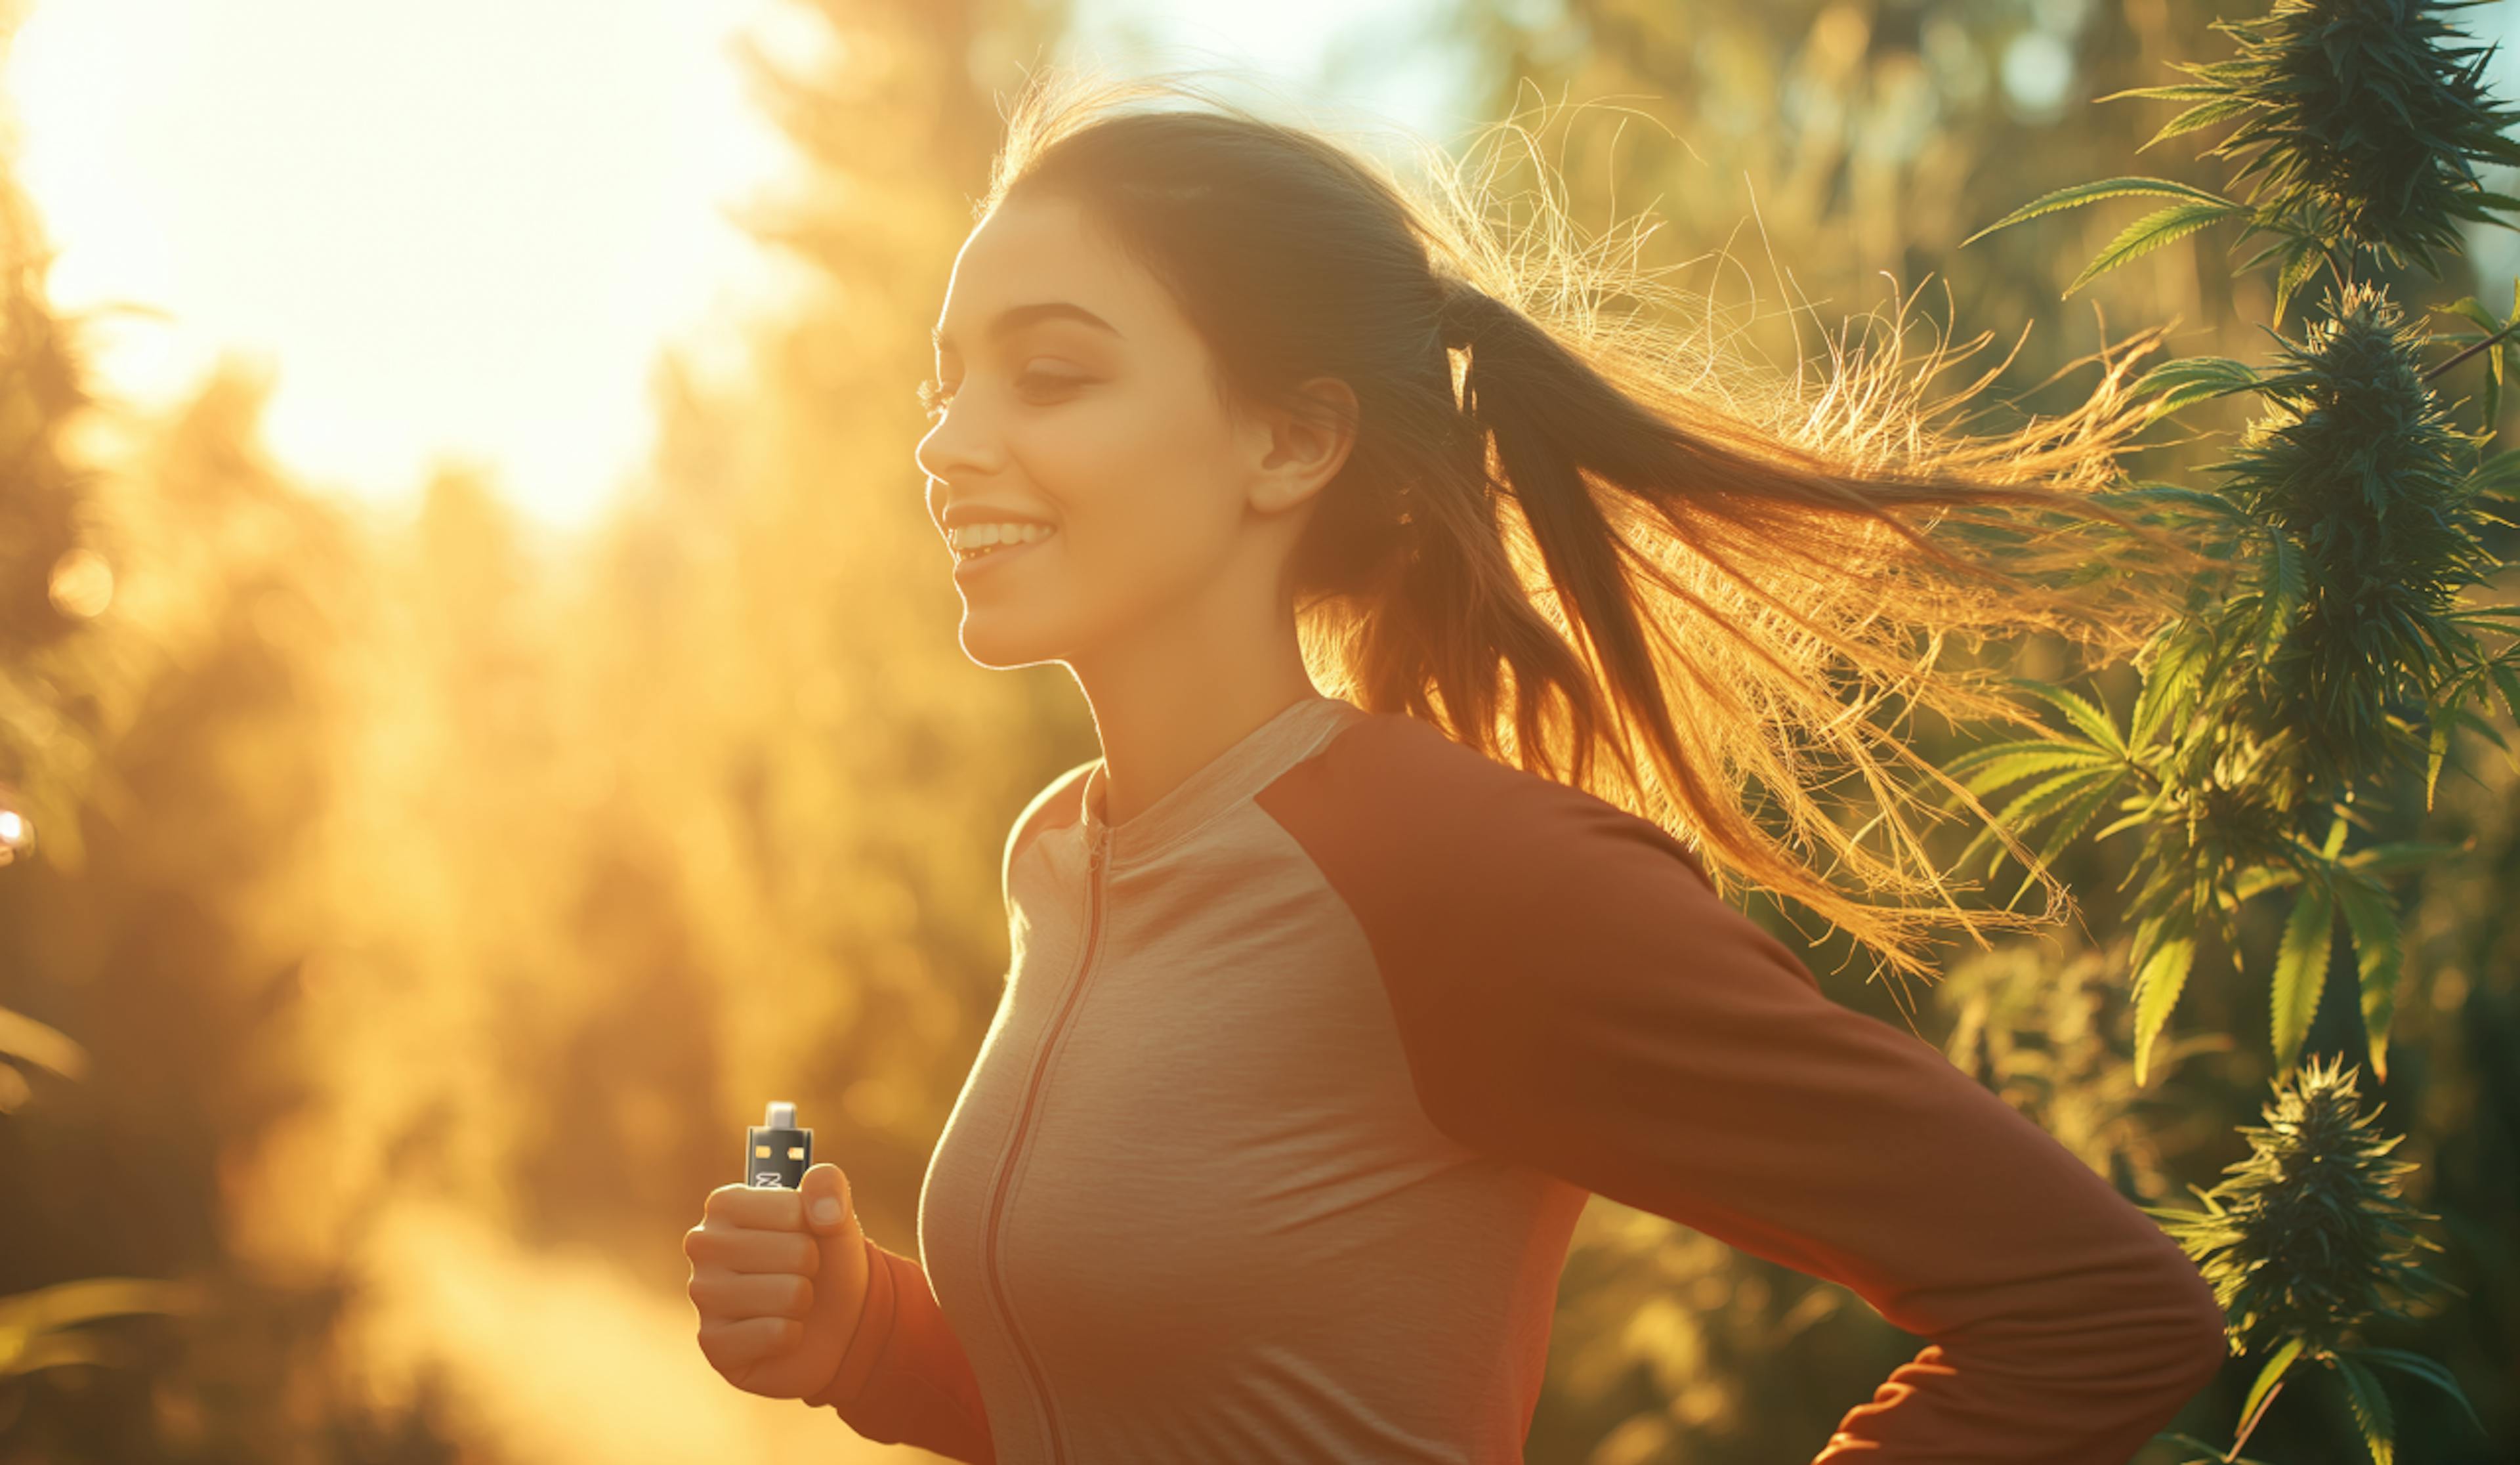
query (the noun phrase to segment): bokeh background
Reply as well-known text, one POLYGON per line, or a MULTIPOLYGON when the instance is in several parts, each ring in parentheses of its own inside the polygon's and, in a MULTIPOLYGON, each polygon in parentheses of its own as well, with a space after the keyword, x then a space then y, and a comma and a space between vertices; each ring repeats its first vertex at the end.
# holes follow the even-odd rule
MULTIPOLYGON (((1911 293, 1959 339, 1990 332, 2022 411, 2071 400, 2070 363, 2144 325, 2176 319, 2179 355, 2261 356, 2272 288, 2199 234, 2059 298, 2123 219, 2088 209, 1959 242, 2048 189, 2137 170, 2217 186, 2220 165, 2137 150, 2165 113, 2092 99, 2227 50, 2208 23, 2264 8, 2190 0, 1289 0, 1261 7, 958 0, 454 0, 414 9, 308 0, 21 0, 8 6, 0 369, 0 819, 21 833, 1 884, 0 1298, 73 1298, 95 1317, 43 1343, 0 1317, 0 1461, 680 1464, 702 1458, 927 1459, 860 1441, 835 1416, 729 1390, 694 1347, 681 1239, 768 1098, 795 1099, 881 1244, 913 1254, 920 1176, 993 1009, 1008 955, 997 865, 1008 823, 1048 777, 1096 752, 1081 701, 1061 669, 980 670, 955 645, 959 602, 913 466, 925 338, 999 134, 999 101, 1042 62, 1225 67, 1374 149, 1405 128, 1448 146, 1481 123, 1526 114, 1581 221, 1661 215, 1642 252, 1738 309, 1744 339, 1790 362, 1827 327, 1911 293)), ((1916 1345, 1846 1293, 1598 1200, 1569 1258, 1533 1461, 1799 1460, 1916 1345)), ((2405 1459, 2501 1460, 2514 1445, 2520 1199, 2515 805, 2508 766, 2462 757, 2425 833, 2477 850, 2408 903, 2408 964, 2386 1096, 2465 1300, 2395 1340, 2444 1362, 2478 1404, 2483 1436, 2443 1404, 2404 1403, 2405 1459)), ((2179 1027, 2228 1062, 2132 1082, 2122 968, 2013 952, 1956 960, 1918 1021, 2097 1167, 2156 1202, 2214 1179, 2263 1097, 2263 991, 2196 992, 2179 1027)), ((2349 1430, 2308 1403, 2272 1412, 2250 1452, 2272 1462, 2363 1459, 2349 1430)), ((2511 234, 2480 235, 2426 298, 2497 299, 2520 256, 2511 234)), ((2116 867, 2082 854, 2063 869, 2103 928, 2116 867)), ((2185 1421, 2228 1440, 2238 1368, 2185 1421)), ((1838 999, 1891 1017, 1888 993, 1832 976, 1838 999)), ((2463 18, 2485 35, 2520 25, 2501 3, 2463 18)))

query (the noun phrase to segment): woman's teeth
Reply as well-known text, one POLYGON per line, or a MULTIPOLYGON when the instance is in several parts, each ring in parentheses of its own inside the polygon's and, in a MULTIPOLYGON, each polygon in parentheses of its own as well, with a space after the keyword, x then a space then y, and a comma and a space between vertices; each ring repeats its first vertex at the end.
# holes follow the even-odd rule
POLYGON ((1056 532, 1056 527, 1048 525, 1011 522, 968 526, 957 528, 951 532, 952 547, 959 558, 973 559, 1002 548, 1036 542, 1056 532))

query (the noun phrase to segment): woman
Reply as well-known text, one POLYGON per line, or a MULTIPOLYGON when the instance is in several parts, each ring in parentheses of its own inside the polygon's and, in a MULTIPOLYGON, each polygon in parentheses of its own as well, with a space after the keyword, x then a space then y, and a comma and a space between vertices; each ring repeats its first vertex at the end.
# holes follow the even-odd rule
MULTIPOLYGON (((866 1437, 994 1462, 1517 1460, 1541 1385, 1557 1279, 1576 1213, 1597 1192, 1846 1287, 1929 1345, 1840 1421, 1821 1459, 2122 1465, 2221 1365, 2225 1325, 2208 1287, 2164 1232, 2054 1141, 1914 1036, 1829 1001, 1793 953, 1720 898, 1710 864, 1794 894, 1912 971, 1922 965, 1922 915, 1899 897, 1944 887, 1912 835, 1881 853, 1821 801, 1821 765, 1854 768, 1901 831, 1897 745, 1849 710, 1892 691, 1920 706, 1976 706, 1912 637, 2034 622, 2122 638, 2138 620, 2042 575, 2093 547, 2030 526, 2110 521, 2088 497, 2132 424, 2114 375, 2082 413, 1994 443, 1938 444, 1896 412, 1793 439, 1712 406, 1648 329, 1614 329, 1529 290, 1532 259, 1318 135, 1262 121, 1180 82, 1088 85, 1059 78, 1030 87, 946 295, 921 466, 965 603, 964 650, 988 666, 1065 664, 1092 704, 1103 753, 1043 788, 1010 830, 1002 870, 1013 957, 1004 996, 924 1176, 916 1261, 864 1238, 835 1167, 816 1166, 798 1192, 727 1186, 687 1239, 704 1351, 741 1389, 831 1406, 866 1437), (1848 893, 1795 853, 1817 840, 1879 901, 1848 893), (1160 95, 1199 97, 1203 109, 1125 106, 1160 95)), ((1536 232, 1545 268, 1583 264, 1561 236, 1536 232)))

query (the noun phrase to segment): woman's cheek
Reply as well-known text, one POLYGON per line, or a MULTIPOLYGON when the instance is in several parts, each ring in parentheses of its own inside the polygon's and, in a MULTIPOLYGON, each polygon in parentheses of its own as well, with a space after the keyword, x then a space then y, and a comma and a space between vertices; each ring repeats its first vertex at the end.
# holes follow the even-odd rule
POLYGON ((1025 471, 1059 517, 1064 552, 1059 568, 1067 596, 1097 622, 1125 621, 1178 601, 1210 571, 1213 526, 1205 523, 1195 500, 1210 465, 1198 456, 1214 446, 1185 439, 1178 423, 1164 421, 1147 404, 1108 397, 1070 405, 1035 427, 1025 471))
POLYGON ((1159 509, 1113 506, 1084 526, 1076 545, 1079 551, 1062 570, 1078 602, 1088 607, 1088 618, 1100 630, 1110 631, 1162 618, 1169 610, 1194 597, 1205 572, 1195 547, 1181 542, 1190 526, 1159 509))

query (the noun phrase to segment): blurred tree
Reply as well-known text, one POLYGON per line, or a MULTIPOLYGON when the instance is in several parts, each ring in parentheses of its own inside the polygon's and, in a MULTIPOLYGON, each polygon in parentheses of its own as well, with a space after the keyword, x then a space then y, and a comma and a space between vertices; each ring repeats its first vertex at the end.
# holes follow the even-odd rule
MULTIPOLYGON (((1650 0, 1475 0, 1436 23, 1474 76, 1467 93, 1481 114, 1535 110, 1578 211, 1601 214, 1643 206, 1676 223, 1647 248, 1651 259, 1706 261, 1710 294, 1772 292, 1781 300, 1744 328, 1780 361, 1800 360, 1816 323, 1864 310, 1887 278, 1908 291, 1936 278, 1950 324, 1989 321, 2022 337, 2002 383, 2027 389, 2090 348, 2058 295, 2057 258, 2095 254, 2114 231, 2094 217, 2063 214, 1987 242, 1956 268, 1958 244, 2018 200, 2075 180, 2117 173, 2153 128, 2131 109, 2090 108, 2088 99, 2156 78, 2171 62, 2204 52, 2215 20, 2258 8, 2235 0, 2179 6, 2160 0, 1792 0, 1660 5, 1650 0)), ((2269 317, 2272 281, 2220 268, 2209 241, 2189 238, 2163 249, 2092 291, 2092 304, 2117 320, 2183 322, 2178 341, 2191 354, 2235 354, 2256 339, 2251 321, 2269 317)), ((2161 160, 2163 175, 2204 187, 2215 183, 2210 161, 2161 160)), ((2473 293, 2460 260, 2449 258, 2453 294, 2473 293)))
MULTIPOLYGON (((50 261, 32 206, 15 182, 14 167, 0 185, 0 867, 31 851, 36 830, 46 830, 56 857, 74 864, 80 850, 70 811, 85 786, 106 710, 94 646, 78 632, 112 602, 112 572, 95 549, 93 474, 72 461, 62 440, 89 404, 73 331, 51 310, 45 279, 50 261)), ((0 52, 14 35, 15 16, 0 15, 0 52)))
MULTIPOLYGON (((294 1101, 284 1023, 294 975, 288 940, 270 940, 255 922, 321 790, 305 751, 326 729, 302 706, 300 672, 312 656, 309 597, 350 559, 328 518, 255 462, 250 446, 260 389, 223 377, 158 437, 158 456, 140 475, 108 472, 98 456, 119 423, 90 391, 79 320, 55 312, 44 281, 52 255, 9 162, 0 180, 0 1459, 429 1461, 446 1459, 427 1400, 402 1413, 376 1411, 327 1358, 344 1291, 338 1280, 259 1277, 224 1245, 218 1166, 294 1101)), ((0 49, 16 34, 14 6, 0 22, 0 49)))

